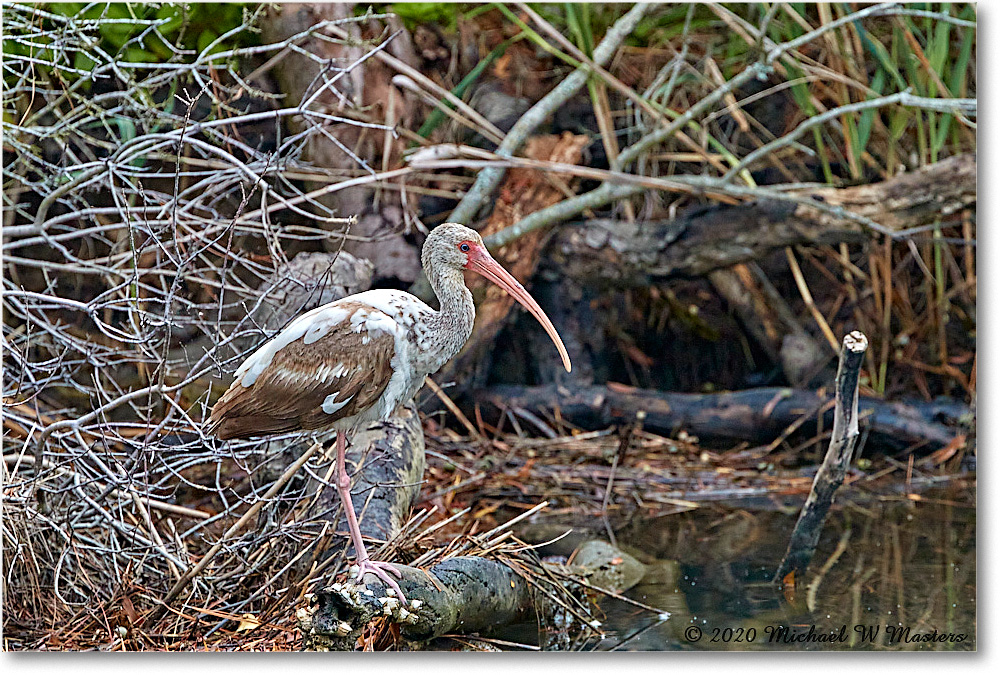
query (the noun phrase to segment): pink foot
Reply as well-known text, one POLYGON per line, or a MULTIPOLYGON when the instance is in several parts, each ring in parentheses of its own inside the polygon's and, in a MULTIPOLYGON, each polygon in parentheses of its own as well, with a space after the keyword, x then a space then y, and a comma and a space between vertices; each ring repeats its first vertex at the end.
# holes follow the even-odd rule
POLYGON ((358 563, 359 570, 356 576, 358 584, 363 584, 364 576, 369 573, 374 575, 395 591, 397 597, 403 605, 407 605, 405 597, 396 581, 391 575, 401 578, 401 572, 390 563, 377 561, 368 559, 358 563))

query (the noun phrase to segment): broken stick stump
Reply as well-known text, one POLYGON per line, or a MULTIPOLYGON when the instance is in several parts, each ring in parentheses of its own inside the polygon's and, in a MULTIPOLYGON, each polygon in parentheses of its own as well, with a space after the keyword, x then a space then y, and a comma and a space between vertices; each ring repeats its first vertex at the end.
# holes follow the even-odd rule
POLYGON ((774 577, 774 583, 781 584, 787 575, 794 571, 804 571, 811 560, 817 546, 822 528, 836 491, 842 484, 851 460, 859 433, 858 420, 858 386, 861 367, 868 344, 866 336, 857 330, 844 337, 836 382, 836 396, 833 432, 827 453, 814 481, 812 488, 791 536, 786 553, 774 577))

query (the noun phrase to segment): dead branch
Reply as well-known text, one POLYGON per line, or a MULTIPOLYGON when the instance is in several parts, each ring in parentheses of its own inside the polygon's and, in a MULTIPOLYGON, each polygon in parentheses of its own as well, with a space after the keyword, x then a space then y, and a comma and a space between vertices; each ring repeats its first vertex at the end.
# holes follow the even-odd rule
MULTIPOLYGON (((587 65, 581 65, 546 96, 525 113, 510 130, 497 150, 497 155, 512 156, 541 123, 585 84, 592 71, 587 65)), ((458 222, 471 222, 484 202, 500 184, 505 172, 501 167, 485 169, 479 173, 474 184, 451 214, 451 220, 458 222)), ((594 49, 594 63, 603 66, 610 60, 620 44, 632 31, 650 7, 647 3, 637 3, 633 8, 609 28, 603 40, 594 49)))
POLYGON ((402 565, 400 585, 409 605, 403 608, 396 598, 388 595, 382 582, 373 580, 365 586, 335 583, 311 597, 307 606, 298 610, 297 617, 307 650, 353 650, 360 635, 373 620, 384 616, 398 624, 405 639, 422 643, 445 634, 471 635, 500 628, 533 615, 538 617, 542 632, 552 629, 566 630, 552 621, 557 615, 589 625, 594 622, 582 606, 563 599, 568 587, 581 596, 583 589, 600 589, 604 592, 619 593, 637 584, 647 572, 647 566, 616 547, 600 540, 588 540, 573 554, 573 565, 538 564, 530 552, 487 557, 473 556, 449 557, 425 570, 402 565))
POLYGON ((773 582, 780 585, 790 572, 803 572, 808 566, 816 549, 825 519, 837 490, 842 484, 851 461, 859 434, 858 383, 868 342, 865 334, 855 331, 845 336, 836 380, 835 413, 831 441, 823 463, 816 476, 809 495, 793 531, 784 557, 775 574, 773 582))
MULTIPOLYGON (((629 224, 616 220, 595 219, 559 228, 548 250, 547 265, 557 273, 585 283, 618 288, 645 287, 659 279, 682 275, 699 275, 747 261, 759 259, 770 252, 790 245, 863 241, 868 236, 856 222, 835 218, 803 205, 764 200, 731 206, 724 205, 695 209, 673 220, 629 224)), ((976 158, 966 153, 880 183, 848 188, 812 188, 798 192, 803 197, 846 209, 878 222, 899 234, 937 219, 953 215, 976 202, 976 158)))
MULTIPOLYGON (((523 409, 546 417, 557 408, 562 419, 588 430, 631 423, 642 414, 644 428, 655 433, 670 436, 682 430, 702 440, 717 443, 748 442, 768 444, 793 423, 813 425, 818 414, 832 398, 826 393, 785 388, 762 388, 714 394, 687 394, 638 389, 616 385, 580 387, 574 391, 554 385, 534 387, 499 385, 474 392, 473 399, 486 418, 494 420, 506 410, 523 409)), ((916 445, 927 451, 944 447, 959 434, 940 420, 959 420, 969 409, 960 403, 901 403, 861 397, 859 417, 879 447, 900 449, 916 445)), ((822 425, 828 429, 833 421, 833 410, 825 410, 822 425)))

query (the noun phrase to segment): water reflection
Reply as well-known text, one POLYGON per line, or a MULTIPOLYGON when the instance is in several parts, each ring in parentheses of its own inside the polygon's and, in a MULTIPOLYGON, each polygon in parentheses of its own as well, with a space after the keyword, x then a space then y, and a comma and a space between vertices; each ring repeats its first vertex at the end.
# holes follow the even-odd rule
POLYGON ((636 523, 619 533, 617 542, 653 568, 627 596, 672 613, 667 621, 612 599, 604 602, 606 636, 597 649, 654 650, 973 650, 976 646, 975 496, 973 486, 952 486, 917 495, 884 497, 858 502, 845 501, 829 517, 813 563, 794 591, 776 592, 770 582, 784 551, 798 511, 764 511, 707 505, 693 511, 636 523))

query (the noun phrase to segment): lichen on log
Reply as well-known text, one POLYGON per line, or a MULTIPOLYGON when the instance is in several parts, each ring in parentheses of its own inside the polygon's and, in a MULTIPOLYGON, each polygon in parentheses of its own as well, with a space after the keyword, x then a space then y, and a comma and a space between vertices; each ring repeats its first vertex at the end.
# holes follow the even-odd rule
POLYGON ((399 584, 409 603, 404 608, 379 579, 369 578, 364 587, 352 583, 334 584, 311 597, 310 606, 299 611, 297 615, 307 649, 327 649, 350 650, 368 623, 376 617, 385 616, 398 623, 403 636, 412 640, 427 640, 450 632, 473 633, 517 620, 534 607, 531 589, 523 577, 501 562, 477 556, 462 556, 448 559, 426 571, 403 565, 396 566, 402 575, 399 584))
MULTIPOLYGON (((365 584, 336 583, 308 597, 308 605, 299 609, 296 614, 305 650, 352 650, 369 623, 381 617, 398 624, 401 636, 415 647, 446 634, 468 635, 493 631, 532 616, 538 617, 542 627, 564 632, 575 620, 592 628, 601 623, 578 609, 571 613, 555 593, 538 590, 542 584, 530 578, 539 563, 524 565, 498 558, 469 555, 448 558, 425 570, 403 565, 397 565, 402 575, 399 584, 408 601, 405 607, 380 580, 370 577, 365 584)), ((664 575, 658 566, 648 566, 617 547, 601 540, 588 540, 582 544, 572 557, 572 564, 540 563, 564 573, 564 578, 581 582, 570 589, 565 582, 559 593, 581 595, 590 587, 619 593, 643 581, 650 569, 657 570, 661 582, 664 575)))

